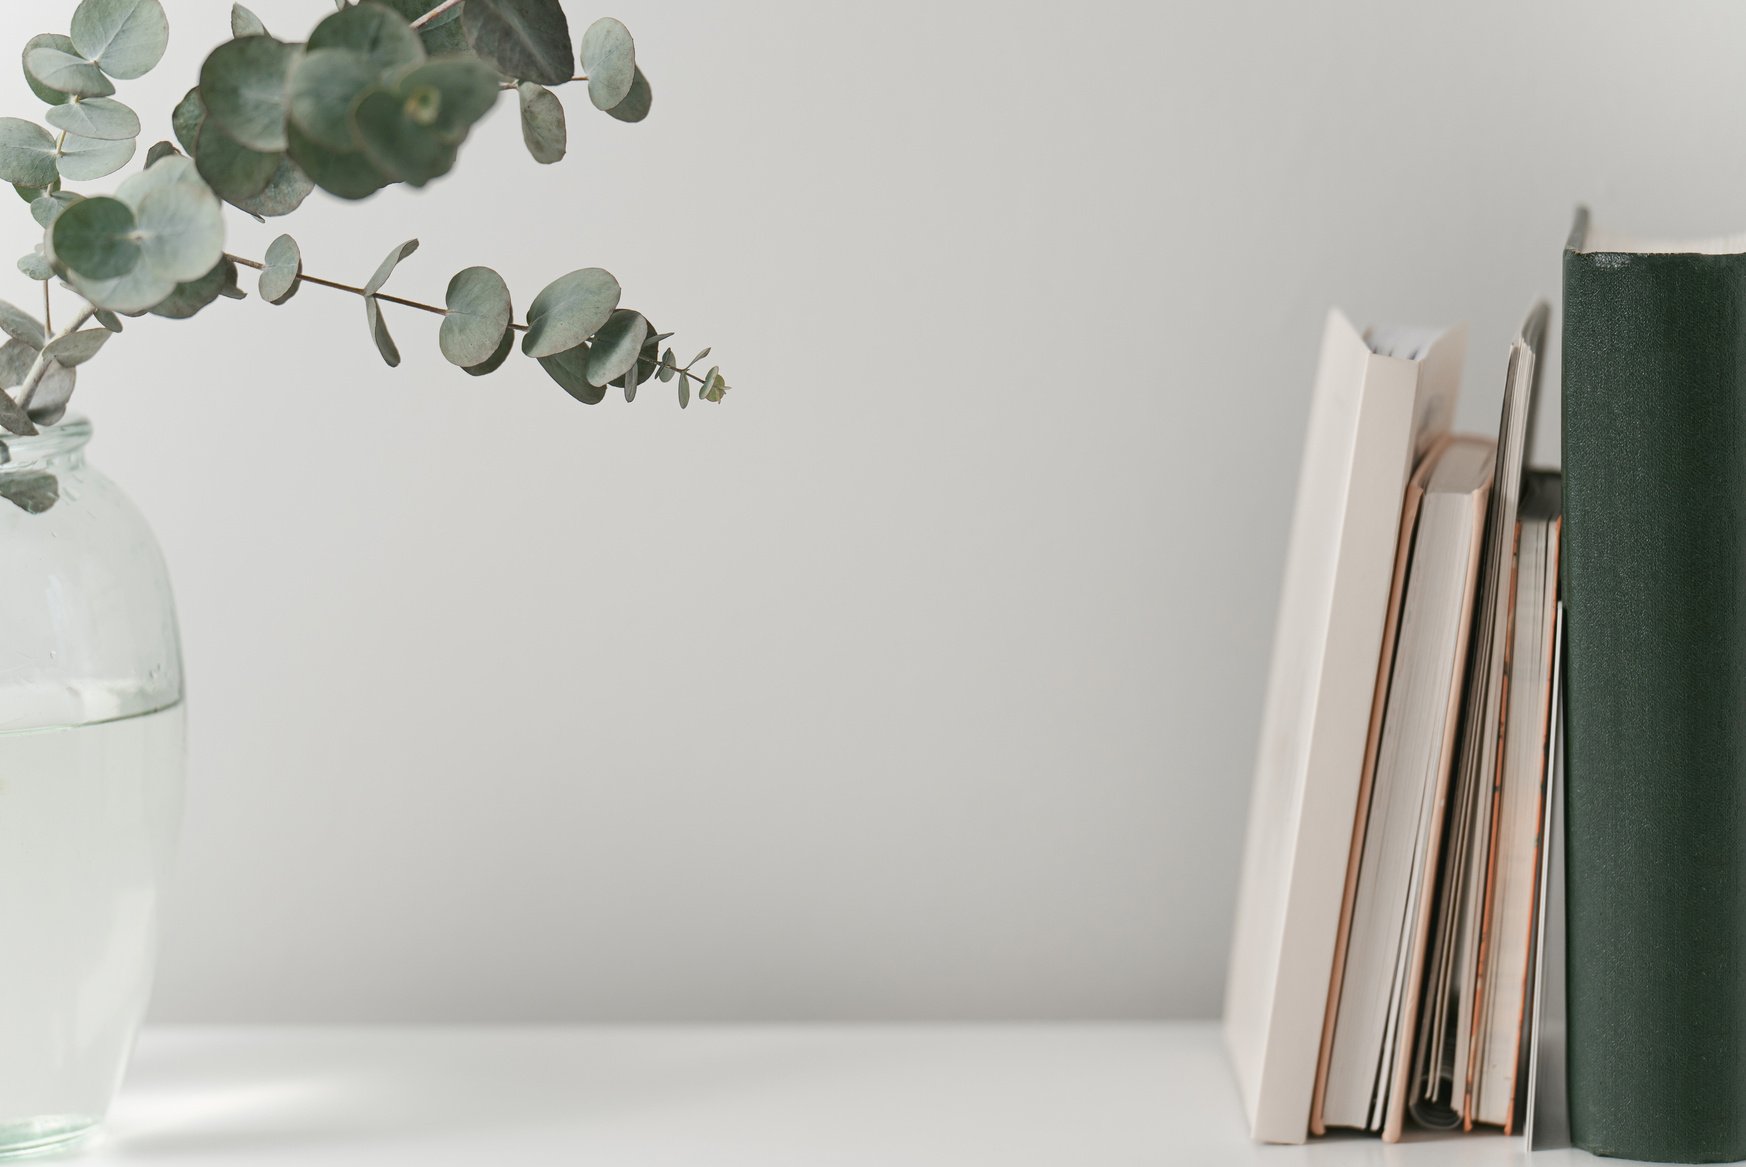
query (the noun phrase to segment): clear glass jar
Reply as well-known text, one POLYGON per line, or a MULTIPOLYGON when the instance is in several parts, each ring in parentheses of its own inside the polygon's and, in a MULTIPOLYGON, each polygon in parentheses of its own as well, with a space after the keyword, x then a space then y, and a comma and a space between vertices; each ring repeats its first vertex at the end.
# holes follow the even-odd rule
POLYGON ((160 900, 178 831, 184 773, 182 668, 174 607, 163 559, 144 519, 115 485, 85 462, 90 424, 74 417, 29 438, 0 434, 5 460, 0 466, 0 1040, 0 1156, 37 1150, 81 1136, 101 1122, 119 1084, 151 987, 160 900))

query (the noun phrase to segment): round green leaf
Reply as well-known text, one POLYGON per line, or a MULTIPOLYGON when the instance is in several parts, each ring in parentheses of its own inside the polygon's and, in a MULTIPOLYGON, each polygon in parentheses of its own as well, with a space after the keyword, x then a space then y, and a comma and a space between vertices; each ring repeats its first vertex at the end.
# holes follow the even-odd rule
POLYGON ((720 375, 718 367, 712 367, 706 375, 702 386, 699 391, 699 396, 706 400, 717 403, 721 401, 729 387, 725 381, 720 375))
POLYGON ((252 36, 225 42, 208 55, 201 69, 199 90, 209 119, 218 122, 233 139, 247 148, 272 154, 286 149, 287 81, 300 49, 264 36, 252 36))
POLYGON ((101 97, 75 100, 48 110, 44 118, 52 127, 88 138, 107 140, 129 140, 138 136, 141 126, 138 116, 131 108, 112 98, 101 97))
POLYGON ((421 27, 418 32, 427 53, 431 56, 449 56, 472 53, 472 49, 458 20, 461 9, 457 7, 449 10, 434 24, 421 27))
POLYGON ((393 180, 384 174, 360 151, 340 151, 330 149, 315 141, 294 124, 288 128, 289 156, 317 186, 339 198, 354 200, 366 198, 393 180))
POLYGON ((367 323, 379 353, 389 367, 397 367, 400 362, 400 354, 388 330, 377 299, 373 294, 364 297, 367 323))
POLYGON ((199 90, 196 86, 189 90, 174 109, 171 116, 173 135, 184 151, 191 154, 195 147, 199 131, 206 118, 206 109, 199 90))
POLYGON ((30 419, 39 425, 52 425, 62 419, 76 383, 76 370, 56 362, 50 362, 38 385, 29 409, 30 419))
POLYGON ((375 167, 392 178, 420 187, 451 170, 457 155, 457 148, 431 128, 409 116, 408 107, 414 103, 378 86, 365 91, 354 106, 351 116, 365 155, 375 167))
POLYGON ((60 364, 70 368, 83 363, 95 355, 112 334, 107 329, 96 327, 61 335, 49 341, 43 352, 50 358, 60 364))
POLYGON ((71 273, 74 288, 97 306, 120 312, 146 311, 173 293, 178 283, 194 281, 205 275, 223 256, 223 222, 220 201, 198 174, 189 158, 166 158, 144 171, 130 176, 117 187, 114 196, 134 210, 141 260, 128 274, 111 280, 94 280, 71 273))
POLYGON ((563 352, 538 358, 540 364, 549 376, 577 400, 590 405, 598 404, 605 398, 606 386, 596 386, 590 383, 585 375, 589 352, 588 344, 582 344, 563 352))
POLYGON ((124 330, 119 319, 114 313, 104 309, 97 309, 94 313, 94 317, 104 328, 113 333, 120 333, 124 330))
POLYGON ((498 74, 474 58, 431 61, 400 74, 391 90, 406 102, 406 115, 452 144, 459 144, 466 136, 472 125, 493 107, 501 91, 498 74), (434 102, 428 94, 435 93, 434 102))
POLYGON ((297 210, 314 188, 314 184, 288 156, 279 156, 277 167, 265 188, 257 194, 249 197, 229 200, 240 209, 260 219, 286 216, 297 210))
POLYGON ((293 124, 316 143, 333 151, 355 151, 360 148, 348 113, 358 95, 377 81, 380 72, 363 53, 347 48, 314 49, 300 57, 291 72, 288 84, 288 108, 293 124))
POLYGON ((33 201, 30 208, 32 216, 41 227, 48 228, 65 209, 84 200, 84 196, 68 191, 58 191, 45 194, 33 201))
POLYGON ((592 343, 586 369, 587 377, 591 384, 605 386, 633 369, 649 331, 648 322, 640 313, 625 308, 613 312, 605 324, 601 326, 592 343))
POLYGON ((580 58, 584 73, 589 77, 588 90, 591 102, 600 110, 607 111, 620 104, 631 91, 636 71, 634 40, 625 25, 610 16, 595 21, 585 32, 581 41, 580 58))
POLYGON ((151 314, 170 319, 189 319, 221 296, 233 293, 240 296, 236 289, 237 268, 234 262, 226 256, 208 272, 197 280, 178 284, 171 294, 150 309, 151 314))
POLYGON ((159 0, 81 0, 73 15, 70 28, 71 38, 78 52, 98 65, 105 74, 120 79, 135 79, 150 71, 162 57, 169 40, 169 21, 159 0))
POLYGON ((134 237, 137 224, 133 210, 116 198, 97 197, 84 200, 70 207, 55 220, 50 231, 50 239, 56 259, 78 274, 94 279, 112 279, 130 272, 140 260, 140 245, 134 237))
POLYGON ((84 181, 104 177, 122 168, 134 156, 138 143, 133 139, 108 141, 67 133, 61 142, 57 166, 60 176, 67 180, 84 181))
POLYGON ((46 342, 46 335, 43 325, 28 313, 4 301, 0 301, 0 329, 13 339, 37 349, 41 349, 46 342))
POLYGON ((418 35, 403 16, 389 8, 368 0, 333 13, 320 22, 308 38, 307 48, 311 51, 330 48, 348 49, 364 54, 379 73, 415 64, 424 61, 425 51, 418 35))
POLYGON ((54 183, 57 177, 55 140, 46 129, 35 123, 16 118, 4 117, 0 119, 0 179, 25 186, 46 188, 54 183))
POLYGON ((415 252, 420 245, 418 239, 411 239, 392 249, 378 267, 364 287, 364 295, 369 296, 379 291, 385 284, 401 261, 415 252))
POLYGON ((54 273, 39 243, 31 252, 19 258, 17 265, 20 272, 30 279, 36 281, 47 281, 54 278, 54 273))
POLYGON ((68 95, 45 86, 31 75, 28 65, 28 57, 32 50, 45 47, 53 48, 65 53, 76 55, 76 51, 70 38, 63 34, 37 34, 27 41, 21 54, 21 63, 28 86, 39 99, 52 106, 61 104, 71 99, 68 95))
POLYGON ((231 12, 231 28, 233 38, 257 35, 269 35, 264 23, 250 10, 239 3, 234 3, 231 12))
POLYGON ((288 301, 301 285, 300 277, 302 270, 300 251, 294 239, 287 234, 281 234, 269 244, 264 257, 265 265, 261 272, 258 287, 261 298, 270 304, 279 305, 288 301))
POLYGON ((48 46, 40 46, 26 51, 24 58, 26 76, 46 88, 69 96, 88 97, 108 96, 115 92, 114 85, 96 65, 75 53, 48 46))
POLYGON ((652 107, 652 93, 648 81, 639 67, 635 73, 631 89, 624 100, 606 112, 611 116, 622 121, 632 123, 640 122, 646 118, 652 107))
POLYGON ((165 157, 182 155, 175 145, 167 141, 159 141, 147 150, 145 166, 149 167, 165 157))
POLYGON ((558 0, 468 0, 462 7, 461 26, 474 51, 500 72, 516 80, 529 80, 548 85, 562 84, 570 80, 574 56, 568 24, 558 0))
POLYGON ((537 295, 528 311, 528 328, 522 344, 524 354, 535 357, 548 357, 573 349, 584 342, 603 326, 617 306, 621 291, 618 281, 603 268, 586 268, 567 274, 552 282, 537 295))
POLYGON ((252 150, 236 142, 215 121, 207 120, 200 127, 192 154, 197 169, 201 176, 221 198, 231 201, 249 198, 262 192, 272 178, 280 162, 280 155, 252 150))
POLYGON ((23 383, 39 352, 38 348, 18 339, 8 339, 0 347, 0 389, 14 389, 23 383))
POLYGON ((567 133, 565 113, 562 103, 550 90, 533 82, 521 82, 517 87, 520 106, 520 118, 524 142, 531 156, 540 164, 552 164, 561 160, 567 152, 567 133))
POLYGON ((515 329, 506 328, 498 346, 487 360, 478 364, 465 367, 464 371, 473 376, 483 376, 495 371, 503 364, 514 347, 515 329))
POLYGON ((447 311, 439 330, 439 346, 446 360, 464 368, 476 366, 490 359, 501 345, 513 314, 512 299, 506 283, 498 273, 487 267, 474 266, 457 273, 450 281, 445 296, 447 311))

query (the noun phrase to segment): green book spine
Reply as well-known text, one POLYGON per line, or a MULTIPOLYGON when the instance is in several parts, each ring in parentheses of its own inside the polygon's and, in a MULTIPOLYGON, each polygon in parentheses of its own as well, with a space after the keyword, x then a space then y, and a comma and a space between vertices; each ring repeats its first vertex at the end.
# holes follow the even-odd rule
POLYGON ((1569 1101, 1573 1141, 1595 1154, 1670 1162, 1713 1162, 1746 1159, 1746 255, 1583 252, 1581 217, 1564 261, 1563 454, 1565 476, 1563 586, 1567 622, 1566 695, 1569 1101))

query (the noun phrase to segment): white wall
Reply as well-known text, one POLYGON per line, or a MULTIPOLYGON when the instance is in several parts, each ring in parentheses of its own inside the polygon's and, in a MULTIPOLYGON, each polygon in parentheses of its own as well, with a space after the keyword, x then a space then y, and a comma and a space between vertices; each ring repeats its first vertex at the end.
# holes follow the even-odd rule
MULTIPOLYGON (((1645 231, 1720 231, 1746 223, 1745 9, 1635 5, 864 4, 623 0, 657 96, 647 124, 619 126, 570 93, 573 157, 547 170, 524 158, 510 102, 481 127, 449 180, 352 206, 317 197, 288 223, 234 225, 233 248, 256 256, 280 228, 299 237, 312 273, 361 280, 400 238, 424 239, 390 289, 435 300, 460 266, 498 265, 522 302, 571 267, 605 264, 684 352, 711 343, 735 387, 726 405, 679 411, 656 386, 634 405, 577 406, 528 362, 475 382, 440 360, 432 319, 394 313, 405 365, 381 366, 354 300, 308 287, 286 308, 226 303, 188 324, 140 321, 87 369, 79 402, 99 426, 92 454, 152 516, 172 563, 184 617, 195 738, 185 848, 157 1015, 182 1020, 1126 1017, 1216 1011, 1261 688, 1316 338, 1330 302, 1365 320, 1473 322, 1464 424, 1492 429, 1508 337, 1531 297, 1558 292, 1558 252, 1574 202, 1645 231)), ((152 77, 122 89, 158 129, 225 23, 219 0, 174 0, 172 54, 152 77)), ((7 3, 7 44, 65 25, 71 0, 7 3)), ((258 0, 253 7, 284 36, 312 25, 326 0, 258 0)), ((0 225, 15 255, 33 240, 22 205, 0 225)), ((20 82, 6 79, 5 113, 35 112, 20 82)), ((23 278, 0 276, 0 296, 27 297, 23 278)))

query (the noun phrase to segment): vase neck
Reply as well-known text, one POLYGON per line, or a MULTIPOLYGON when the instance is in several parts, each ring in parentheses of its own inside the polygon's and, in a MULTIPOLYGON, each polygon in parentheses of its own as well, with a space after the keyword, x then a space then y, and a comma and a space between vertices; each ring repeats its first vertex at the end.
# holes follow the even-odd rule
POLYGON ((50 465, 66 466, 83 461, 84 449, 92 434, 92 428, 88 420, 81 416, 71 416, 55 424, 41 427, 37 434, 26 436, 0 433, 0 473, 14 472, 23 468, 50 465))

